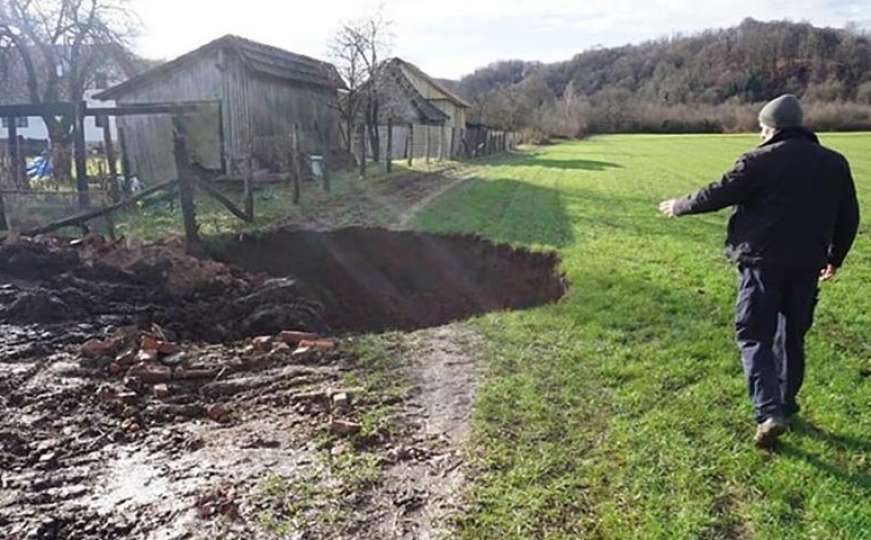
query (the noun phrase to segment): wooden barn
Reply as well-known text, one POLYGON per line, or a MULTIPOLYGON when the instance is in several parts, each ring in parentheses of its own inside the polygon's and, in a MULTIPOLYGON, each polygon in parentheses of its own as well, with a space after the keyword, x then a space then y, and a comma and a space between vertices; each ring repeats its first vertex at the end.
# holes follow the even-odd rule
MULTIPOLYGON (((245 159, 253 152, 256 167, 274 168, 290 133, 297 131, 302 152, 324 154, 337 147, 337 93, 343 85, 334 65, 232 35, 227 35, 96 95, 97 99, 114 101, 120 106, 142 104, 203 102, 210 113, 191 119, 189 141, 194 159, 205 168, 232 174, 243 172, 245 159)), ((157 115, 118 118, 119 137, 123 138, 131 172, 148 184, 176 177, 172 148, 172 118, 157 115)))

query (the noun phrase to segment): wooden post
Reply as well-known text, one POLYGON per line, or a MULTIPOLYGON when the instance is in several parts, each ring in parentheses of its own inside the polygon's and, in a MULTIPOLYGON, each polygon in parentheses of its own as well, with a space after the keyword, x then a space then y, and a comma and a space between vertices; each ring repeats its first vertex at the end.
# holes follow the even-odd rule
POLYGON ((190 167, 190 159, 185 138, 180 129, 178 118, 174 118, 173 122, 175 130, 174 137, 174 154, 178 177, 180 204, 182 211, 185 234, 185 247, 188 254, 200 254, 201 248, 196 221, 192 178, 193 172, 190 167))
POLYGON ((386 170, 388 174, 392 172, 393 148, 393 122, 392 118, 388 118, 387 125, 387 132, 386 153, 385 158, 386 166, 386 170))
POLYGON ((244 186, 243 201, 244 212, 253 219, 254 215, 253 186, 254 177, 253 162, 253 157, 251 153, 253 150, 253 143, 250 147, 251 149, 246 160, 246 164, 243 181, 244 186))
POLYGON ((331 191, 330 176, 328 160, 329 149, 325 149, 325 151, 322 157, 322 165, 323 185, 324 191, 328 193, 331 191))
POLYGON ((414 140, 414 129, 413 124, 410 123, 408 127, 409 131, 406 139, 408 167, 410 168, 413 167, 414 140))
POLYGON ((103 134, 106 157, 108 164, 108 170, 110 185, 109 192, 113 202, 120 200, 118 185, 118 178, 116 156, 111 131, 111 119, 107 116, 102 117, 103 127, 103 134))
POLYGON ((29 189, 29 179, 27 175, 27 166, 26 159, 27 153, 25 149, 27 148, 26 141, 22 135, 18 135, 18 142, 17 146, 18 150, 18 155, 17 172, 18 176, 21 180, 21 186, 29 189))
POLYGON ((360 128, 360 177, 365 179, 366 173, 366 160, 367 156, 366 139, 366 134, 365 125, 361 123, 360 128))
POLYGON ((300 143, 299 126, 295 123, 293 127, 292 147, 291 149, 293 156, 294 171, 293 172, 294 183, 293 204, 297 205, 300 203, 301 193, 302 159, 302 154, 300 148, 300 143))
POLYGON ((130 165, 126 141, 125 132, 123 128, 119 126, 118 129, 118 137, 121 155, 121 172, 124 179, 122 194, 122 199, 127 197, 129 193, 129 185, 132 174, 130 170, 130 165))
POLYGON ((2 190, 2 184, 0 184, 0 231, 4 231, 8 230, 8 225, 5 210, 5 204, 3 195, 2 190))
POLYGON ((82 208, 89 208, 90 203, 87 169, 87 152, 85 134, 85 122, 86 102, 80 102, 76 108, 75 130, 74 141, 74 154, 77 183, 77 189, 79 196, 79 206, 82 208))
POLYGON ((431 141, 431 130, 429 125, 424 125, 425 133, 425 163, 428 164, 430 163, 431 141))
POLYGON ((116 235, 114 219, 111 212, 109 212, 104 215, 104 220, 107 230, 107 234, 109 238, 113 242, 117 240, 117 235, 116 235))
POLYGON ((7 117, 8 141, 8 151, 11 165, 10 170, 11 174, 12 186, 18 187, 21 185, 19 175, 20 168, 19 165, 19 153, 20 149, 18 143, 16 119, 15 117, 7 117))

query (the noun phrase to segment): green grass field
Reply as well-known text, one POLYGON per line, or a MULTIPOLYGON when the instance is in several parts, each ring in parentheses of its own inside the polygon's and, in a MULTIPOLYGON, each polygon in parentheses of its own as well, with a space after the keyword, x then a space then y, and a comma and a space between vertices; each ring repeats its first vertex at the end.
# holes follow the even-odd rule
POLYGON ((477 232, 495 240, 559 251, 572 288, 562 303, 528 311, 487 315, 472 322, 486 336, 486 372, 476 405, 471 512, 458 522, 464 538, 820 538, 871 538, 871 240, 867 234, 871 211, 871 134, 822 135, 823 142, 845 153, 851 161, 864 211, 863 232, 836 283, 826 284, 808 346, 808 377, 800 399, 805 411, 775 453, 761 452, 752 447, 752 413, 732 332, 735 272, 721 255, 727 213, 669 220, 658 215, 655 205, 664 198, 682 195, 719 177, 739 154, 758 143, 753 136, 614 136, 557 145, 491 161, 479 176, 442 197, 416 219, 417 226, 426 230, 477 232))

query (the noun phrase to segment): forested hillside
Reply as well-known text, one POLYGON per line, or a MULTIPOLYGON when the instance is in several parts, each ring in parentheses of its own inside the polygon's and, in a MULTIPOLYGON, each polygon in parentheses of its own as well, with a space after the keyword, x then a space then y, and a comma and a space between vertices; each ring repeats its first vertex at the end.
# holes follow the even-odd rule
POLYGON ((805 23, 746 21, 735 27, 614 48, 588 50, 565 62, 551 64, 517 61, 496 62, 461 79, 458 89, 476 105, 472 119, 506 128, 535 130, 545 134, 573 136, 591 132, 634 131, 730 131, 754 129, 756 104, 786 92, 798 94, 809 107, 809 120, 820 129, 871 129, 871 37, 857 29, 818 28, 805 23))

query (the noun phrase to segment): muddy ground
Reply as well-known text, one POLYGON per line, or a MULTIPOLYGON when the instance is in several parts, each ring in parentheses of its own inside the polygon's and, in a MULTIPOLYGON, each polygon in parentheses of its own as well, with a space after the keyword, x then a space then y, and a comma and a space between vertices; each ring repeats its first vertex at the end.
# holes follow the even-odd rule
MULTIPOLYGON (((264 236, 217 242, 212 249, 232 265, 183 255, 179 241, 149 246, 90 237, 83 239, 6 240, 0 248, 0 539, 207 538, 431 538, 449 536, 448 520, 462 502, 463 456, 477 372, 478 338, 464 323, 442 324, 494 309, 520 308, 552 301, 565 290, 553 256, 516 251, 469 237, 443 237, 358 228, 342 231, 273 232, 264 236), (360 331, 404 329, 372 338, 360 331)), ((418 201, 436 190, 418 189, 418 201)), ((403 215, 415 202, 411 195, 403 215)))

